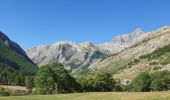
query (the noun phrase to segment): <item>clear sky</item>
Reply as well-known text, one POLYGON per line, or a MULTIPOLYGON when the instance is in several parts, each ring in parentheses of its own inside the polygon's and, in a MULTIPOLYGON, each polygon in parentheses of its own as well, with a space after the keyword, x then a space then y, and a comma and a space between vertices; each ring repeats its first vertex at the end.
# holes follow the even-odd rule
POLYGON ((19 44, 26 50, 29 48, 39 45, 46 45, 54 43, 58 41, 72 41, 80 43, 89 40, 96 44, 111 40, 114 37, 119 34, 132 32, 135 28, 140 27, 145 31, 150 31, 166 25, 170 25, 170 0, 0 0, 0 30, 8 35, 11 39, 15 41, 19 44))

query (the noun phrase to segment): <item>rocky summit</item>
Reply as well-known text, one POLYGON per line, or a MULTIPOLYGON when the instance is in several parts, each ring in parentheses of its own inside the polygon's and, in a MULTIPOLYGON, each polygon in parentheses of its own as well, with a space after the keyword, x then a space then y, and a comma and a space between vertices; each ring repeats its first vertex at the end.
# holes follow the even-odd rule
POLYGON ((109 52, 113 53, 117 53, 127 48, 128 47, 132 46, 133 45, 142 40, 148 33, 143 32, 141 28, 137 28, 135 31, 129 34, 124 34, 116 37, 112 39, 112 41, 97 45, 100 49, 109 51, 109 52))

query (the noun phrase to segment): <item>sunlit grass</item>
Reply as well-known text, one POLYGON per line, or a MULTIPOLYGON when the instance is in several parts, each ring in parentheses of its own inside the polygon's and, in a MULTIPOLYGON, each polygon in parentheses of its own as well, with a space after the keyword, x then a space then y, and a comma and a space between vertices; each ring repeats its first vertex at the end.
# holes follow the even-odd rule
POLYGON ((0 97, 0 100, 170 100, 170 91, 166 92, 105 92, 89 93, 81 93, 69 94, 65 94, 49 95, 38 95, 22 96, 16 96, 4 97, 0 97))

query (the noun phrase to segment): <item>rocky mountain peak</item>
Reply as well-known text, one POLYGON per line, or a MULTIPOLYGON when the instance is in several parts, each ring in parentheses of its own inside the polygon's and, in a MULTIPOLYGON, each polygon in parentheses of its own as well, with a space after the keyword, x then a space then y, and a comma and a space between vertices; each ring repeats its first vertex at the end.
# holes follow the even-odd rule
POLYGON ((136 28, 133 32, 129 34, 125 34, 118 36, 112 40, 114 43, 130 43, 135 39, 139 37, 144 33, 141 28, 136 28))
POLYGON ((54 45, 52 46, 61 45, 67 45, 65 44, 74 45, 78 45, 78 43, 67 41, 59 41, 61 42, 57 42, 51 45, 54 45))
POLYGON ((139 36, 144 33, 141 28, 137 28, 131 33, 130 34, 130 35, 135 36, 139 36))
POLYGON ((141 28, 136 28, 138 29, 135 29, 132 33, 120 35, 112 39, 112 41, 103 43, 104 44, 99 44, 98 46, 100 49, 108 51, 112 53, 117 53, 135 44, 143 39, 144 39, 145 35, 145 34, 142 30, 141 28))
POLYGON ((83 47, 94 47, 93 43, 91 41, 87 41, 81 44, 83 47))

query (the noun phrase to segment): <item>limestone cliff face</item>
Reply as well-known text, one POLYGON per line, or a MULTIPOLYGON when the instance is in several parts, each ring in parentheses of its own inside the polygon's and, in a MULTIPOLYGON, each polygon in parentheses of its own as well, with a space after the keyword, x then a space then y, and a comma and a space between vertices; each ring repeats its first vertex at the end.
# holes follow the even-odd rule
POLYGON ((49 46, 39 46, 31 49, 27 51, 28 56, 37 64, 41 66, 42 65, 51 63, 55 61, 57 61, 65 64, 68 69, 76 68, 78 66, 86 66, 92 63, 94 59, 99 58, 105 55, 104 53, 103 53, 95 47, 92 43, 88 41, 81 44, 80 44, 73 42, 64 41, 62 42, 58 42, 49 46))

